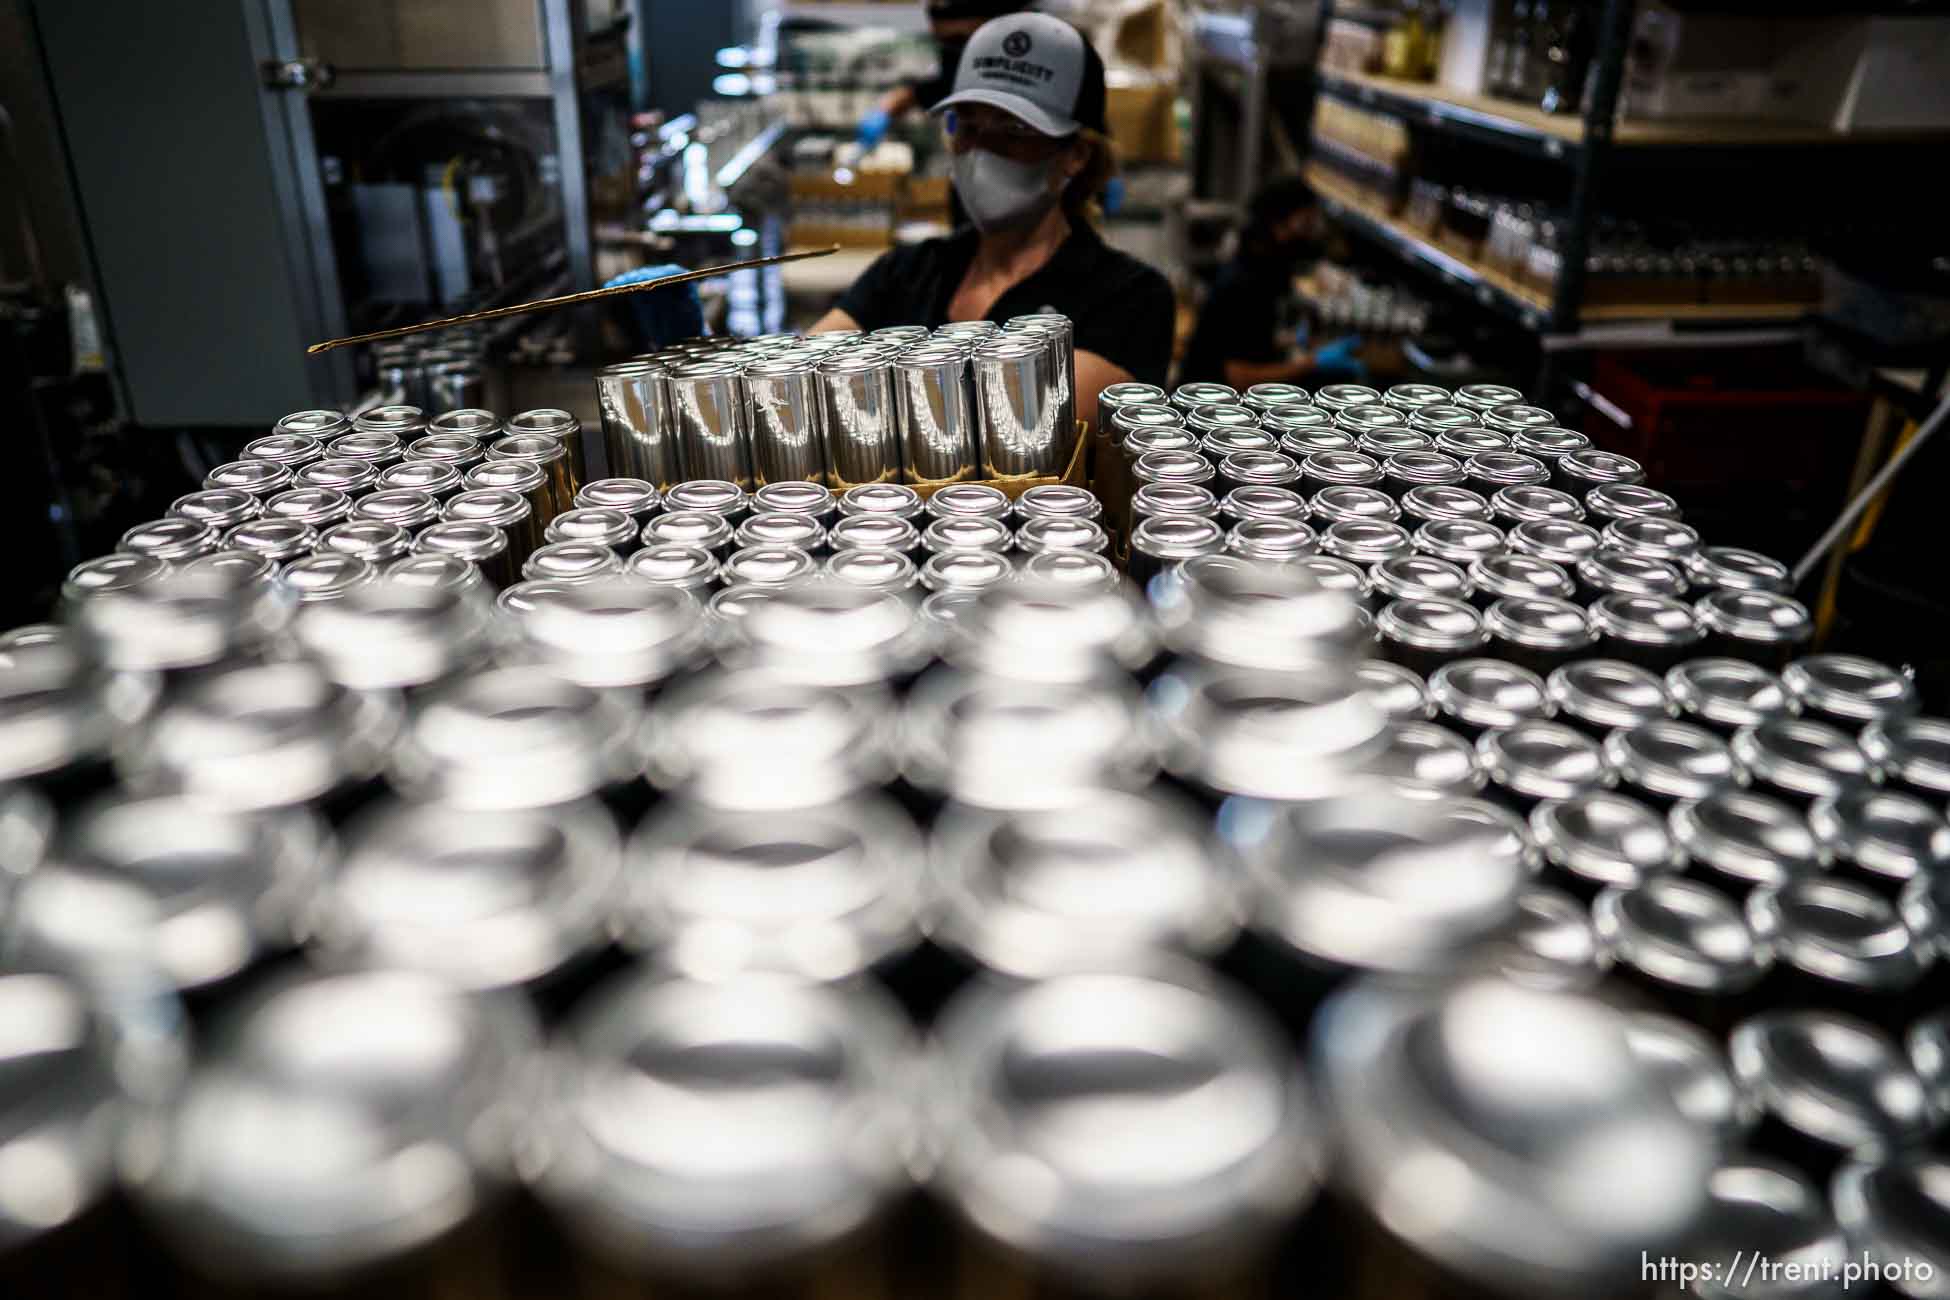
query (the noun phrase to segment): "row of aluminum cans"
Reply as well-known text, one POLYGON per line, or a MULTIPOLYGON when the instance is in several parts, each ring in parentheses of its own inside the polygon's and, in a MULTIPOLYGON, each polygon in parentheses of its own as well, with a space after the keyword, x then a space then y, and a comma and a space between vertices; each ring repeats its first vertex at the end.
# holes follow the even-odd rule
POLYGON ((661 489, 688 479, 726 480, 745 488, 801 480, 840 489, 868 483, 952 483, 966 480, 1061 476, 1077 443, 1073 327, 1061 314, 1033 314, 997 323, 979 321, 816 334, 702 338, 606 367, 597 374, 608 473, 647 480, 661 489))
POLYGON ((486 411, 451 411, 428 421, 406 408, 386 408, 386 420, 482 431, 401 436, 369 430, 320 436, 331 412, 300 412, 286 418, 284 430, 247 445, 243 459, 215 468, 202 489, 175 500, 166 517, 128 530, 116 554, 80 564, 65 583, 69 596, 139 581, 170 566, 216 569, 280 584, 301 602, 333 601, 389 572, 431 583, 481 580, 513 602, 523 581, 572 583, 628 571, 653 583, 683 587, 703 599, 738 590, 724 605, 757 599, 744 588, 774 588, 813 574, 885 591, 967 592, 1025 573, 1057 581, 1098 585, 1117 581, 1100 502, 1088 489, 1061 483, 1031 484, 1013 498, 992 484, 946 484, 927 497, 905 484, 864 484, 838 494, 820 484, 788 480, 747 492, 728 480, 690 480, 661 491, 645 479, 584 480, 572 459, 578 426, 565 411, 529 411, 505 423, 486 411))
POLYGON ((1532 1295, 1636 1290, 1643 1253, 1720 1264, 1755 1241, 1836 1267, 1917 1268, 1942 1264, 1943 1162, 1925 1149, 1946 1115, 1941 846, 1950 724, 1920 717, 1905 679, 1867 661, 1816 656, 1778 675, 1779 715, 1738 725, 1722 751, 1664 713, 1641 720, 1580 703, 1640 670, 1599 660, 1556 674, 1527 710, 1521 671, 1480 659, 1417 678, 1363 657, 1372 635, 1355 604, 1303 571, 1214 557, 1183 562, 1149 594, 1007 583, 927 615, 901 596, 828 582, 787 586, 722 636, 690 596, 625 578, 567 585, 500 612, 466 593, 384 583, 293 610, 256 588, 182 572, 79 597, 67 622, 6 641, 4 1024, 44 1027, 14 1040, 4 1131, 36 1160, 0 1168, 0 1263, 43 1288, 128 1259, 121 1234, 160 1245, 188 1288, 561 1289, 895 1294, 952 1280, 967 1295, 1289 1294, 1302 1278, 1332 1279, 1331 1294, 1532 1295), (1906 878, 1883 850, 1892 783, 1936 821, 1906 878), (1498 781, 1446 780, 1417 753, 1431 708, 1498 781), (1819 790, 1805 779, 1809 735, 1841 730, 1859 765, 1819 790), (1546 751, 1556 726, 1596 746, 1605 775, 1584 789, 1546 751), (54 1210, 18 1190, 67 1170, 54 1210))

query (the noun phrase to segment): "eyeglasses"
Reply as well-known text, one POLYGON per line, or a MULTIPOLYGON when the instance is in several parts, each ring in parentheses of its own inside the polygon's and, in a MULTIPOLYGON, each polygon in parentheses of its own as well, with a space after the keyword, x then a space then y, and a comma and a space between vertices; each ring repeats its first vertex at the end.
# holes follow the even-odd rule
POLYGON ((1025 161, 1043 161, 1053 156, 1069 143, 1068 138, 1046 135, 1011 115, 998 111, 970 111, 962 107, 946 109, 941 116, 944 134, 951 148, 958 153, 981 147, 1004 157, 1025 161))

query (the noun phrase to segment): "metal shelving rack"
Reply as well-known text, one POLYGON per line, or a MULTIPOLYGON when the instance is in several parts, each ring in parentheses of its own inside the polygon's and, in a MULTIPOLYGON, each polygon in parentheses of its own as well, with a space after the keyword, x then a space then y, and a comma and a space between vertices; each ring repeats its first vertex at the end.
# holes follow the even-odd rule
MULTIPOLYGON (((1328 210, 1351 234, 1387 250, 1490 311, 1527 329, 1550 335, 1577 335, 1586 321, 1626 319, 1725 323, 1783 319, 1802 313, 1738 304, 1651 311, 1582 308, 1593 218, 1605 174, 1620 154, 1657 154, 1659 162, 1676 166, 1709 166, 1757 151, 1823 150, 1944 140, 1941 132, 1883 131, 1843 134, 1818 126, 1776 123, 1616 122, 1627 43, 1636 12, 1636 0, 1605 0, 1600 7, 1589 90, 1581 115, 1553 115, 1513 102, 1455 93, 1439 86, 1321 70, 1317 42, 1313 68, 1316 94, 1397 116, 1415 127, 1570 169, 1568 220, 1562 224, 1561 269, 1549 301, 1494 271, 1437 246, 1316 168, 1309 168, 1328 210)), ((1334 9, 1330 0, 1322 10, 1322 32, 1334 9)))

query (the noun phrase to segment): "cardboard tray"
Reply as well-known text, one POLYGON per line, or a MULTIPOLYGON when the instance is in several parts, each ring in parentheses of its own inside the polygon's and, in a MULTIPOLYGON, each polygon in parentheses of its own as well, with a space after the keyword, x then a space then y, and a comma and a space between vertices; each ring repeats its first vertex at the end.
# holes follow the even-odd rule
MULTIPOLYGON (((1078 421, 1077 434, 1068 464, 1061 475, 1024 475, 996 478, 960 477, 936 480, 912 481, 907 483, 925 498, 941 488, 958 483, 979 483, 999 489, 1013 500, 1030 487, 1060 483, 1091 488, 1094 441, 1085 422, 1078 421)), ((852 483, 836 483, 833 490, 840 492, 857 485, 852 483)))

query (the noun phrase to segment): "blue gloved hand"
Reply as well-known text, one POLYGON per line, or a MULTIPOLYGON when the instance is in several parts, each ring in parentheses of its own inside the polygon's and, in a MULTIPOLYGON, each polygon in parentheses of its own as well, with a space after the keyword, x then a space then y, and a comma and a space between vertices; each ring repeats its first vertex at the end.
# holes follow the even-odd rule
POLYGON ((1102 197, 1102 207, 1105 215, 1116 215, 1123 206, 1126 194, 1126 187, 1121 177, 1113 176, 1107 181, 1102 197))
POLYGON ((877 108, 865 116, 859 124, 856 138, 863 151, 872 151, 887 136, 892 124, 892 117, 886 110, 877 108))
MULTIPOLYGON (((634 334, 640 352, 654 351, 675 341, 700 335, 704 332, 702 310, 694 282, 669 289, 636 293, 616 301, 613 305, 628 308, 620 315, 626 318, 625 328, 634 334)), ((686 272, 686 268, 673 263, 637 268, 606 281, 605 288, 657 280, 686 272)))
POLYGON ((1321 346, 1312 353, 1312 364, 1318 376, 1326 376, 1343 381, 1358 381, 1367 377, 1367 368, 1355 353, 1360 344, 1359 336, 1349 335, 1321 346))

